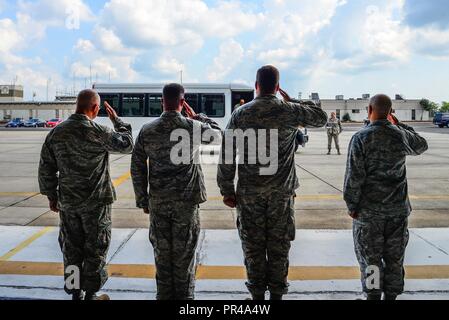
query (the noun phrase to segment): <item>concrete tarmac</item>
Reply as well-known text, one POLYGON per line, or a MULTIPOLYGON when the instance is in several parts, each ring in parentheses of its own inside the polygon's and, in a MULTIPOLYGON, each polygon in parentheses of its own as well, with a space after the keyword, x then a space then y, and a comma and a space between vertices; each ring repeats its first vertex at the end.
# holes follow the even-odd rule
MULTIPOLYGON (((346 129, 340 137, 343 156, 337 156, 335 150, 332 156, 327 156, 327 137, 324 129, 314 129, 309 131, 311 141, 305 149, 301 149, 296 158, 297 168, 301 183, 296 204, 297 229, 351 229, 351 221, 347 215, 345 204, 342 198, 343 179, 345 171, 347 147, 353 134, 361 128, 360 124, 345 125, 346 129)), ((49 212, 47 199, 39 194, 37 178, 40 149, 48 131, 44 130, 0 129, 0 225, 15 226, 57 226, 59 222, 58 215, 49 212)), ((412 125, 429 141, 430 149, 424 156, 408 158, 409 189, 414 210, 411 220, 411 228, 438 228, 449 227, 449 176, 447 172, 449 161, 449 128, 440 129, 429 123, 417 123, 412 125)), ((113 228, 148 228, 148 217, 135 208, 135 201, 129 173, 130 155, 111 155, 112 177, 117 188, 118 200, 114 205, 113 216, 113 228)), ((223 205, 216 182, 216 165, 204 165, 203 169, 205 174, 209 201, 202 205, 202 227, 206 229, 235 229, 235 211, 227 208, 223 205)))

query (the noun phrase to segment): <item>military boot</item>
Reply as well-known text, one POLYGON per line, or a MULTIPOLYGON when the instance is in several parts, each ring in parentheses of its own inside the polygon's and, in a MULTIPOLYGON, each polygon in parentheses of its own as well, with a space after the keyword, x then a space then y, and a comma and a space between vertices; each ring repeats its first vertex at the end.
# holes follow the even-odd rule
POLYGON ((327 154, 327 155, 331 155, 331 150, 330 148, 327 154))
POLYGON ((94 301, 109 301, 110 299, 110 297, 108 295, 104 294, 98 296, 96 295, 98 294, 94 293, 87 292, 85 298, 85 300, 94 301))
POLYGON ((255 301, 264 301, 265 299, 265 294, 252 294, 252 300, 255 301))
POLYGON ((397 295, 395 295, 385 294, 384 299, 386 301, 396 301, 397 299, 397 295))
POLYGON ((73 292, 72 297, 72 301, 79 301, 84 300, 85 295, 83 291, 81 290, 75 290, 77 291, 73 292))
POLYGON ((340 149, 336 150, 338 151, 338 155, 341 155, 340 149))
POLYGON ((367 301, 381 301, 382 299, 382 295, 380 294, 368 294, 367 297, 367 301))
POLYGON ((273 301, 282 301, 283 299, 283 295, 275 294, 271 293, 270 296, 270 300, 273 301))

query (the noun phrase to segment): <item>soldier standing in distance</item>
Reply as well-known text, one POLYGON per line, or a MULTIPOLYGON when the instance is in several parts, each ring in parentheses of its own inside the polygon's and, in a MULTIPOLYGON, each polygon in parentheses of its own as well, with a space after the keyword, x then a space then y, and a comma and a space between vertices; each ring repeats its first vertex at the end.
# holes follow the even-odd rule
MULTIPOLYGON (((272 175, 264 176, 260 175, 261 164, 238 164, 238 185, 236 191, 234 181, 237 167, 235 154, 232 155, 233 164, 226 163, 225 140, 223 142, 221 163, 218 168, 218 183, 226 205, 232 208, 237 207, 238 217, 237 224, 243 248, 248 279, 247 286, 254 300, 265 300, 265 292, 270 291, 272 300, 281 300, 288 291, 289 252, 296 233, 294 203, 299 183, 296 173, 295 161, 296 139, 299 127, 323 127, 327 120, 327 114, 312 102, 307 104, 292 100, 279 86, 279 72, 274 66, 266 66, 258 70, 256 86, 257 95, 256 99, 235 111, 228 125, 227 130, 255 130, 258 137, 260 130, 266 131, 272 129, 278 130, 278 171, 272 175), (285 100, 279 100, 275 95, 279 91, 285 100)), ((248 159, 248 148, 244 148, 245 159, 248 159)))
POLYGON ((361 268, 363 289, 369 300, 381 300, 383 292, 386 300, 394 300, 404 291, 404 257, 409 238, 408 227, 408 218, 412 210, 408 196, 408 189, 406 171, 406 156, 411 155, 415 156, 423 154, 428 148, 427 141, 410 127, 402 123, 392 114, 392 100, 386 95, 377 95, 371 99, 369 107, 369 117, 371 124, 354 135, 350 144, 344 190, 344 197, 349 210, 349 214, 354 220, 353 229, 356 254, 361 268), (378 287, 370 281, 372 276, 379 276, 378 287))
MULTIPOLYGON (((49 133, 42 148, 39 172, 40 193, 48 197, 50 209, 60 215, 60 233, 59 240, 64 259, 64 266, 67 273, 67 267, 74 266, 79 268, 81 277, 81 288, 73 290, 66 288, 67 293, 72 295, 73 300, 110 300, 105 294, 97 298, 96 293, 101 290, 108 278, 106 266, 106 257, 109 249, 111 238, 111 207, 116 198, 115 190, 110 178, 109 167, 109 153, 131 153, 133 146, 132 130, 130 125, 123 123, 111 107, 105 102, 106 110, 114 126, 115 130, 96 124, 93 120, 97 117, 101 103, 99 94, 92 90, 84 90, 78 94, 76 113, 49 133)), ((65 274, 66 279, 71 274, 65 274)))
POLYGON ((328 136, 328 154, 326 155, 331 155, 332 147, 332 143, 334 140, 338 155, 341 155, 340 148, 339 140, 339 136, 343 131, 342 125, 340 119, 338 119, 335 112, 331 112, 331 116, 326 125, 327 132, 328 136))
POLYGON ((150 240, 153 246, 157 272, 157 300, 194 300, 195 264, 195 253, 198 241, 200 230, 199 204, 206 202, 207 198, 204 180, 201 165, 194 161, 201 145, 195 145, 193 136, 196 127, 200 133, 210 130, 211 136, 216 139, 221 137, 221 130, 217 124, 202 114, 197 115, 184 99, 184 88, 178 84, 168 84, 163 91, 163 104, 164 112, 160 118, 150 124, 145 125, 138 136, 132 159, 131 170, 138 209, 142 208, 146 214, 150 214, 150 240), (178 164, 172 160, 172 151, 179 142, 171 140, 171 135, 176 130, 183 130, 191 140, 182 142, 190 152, 185 162, 178 164), (184 109, 188 117, 187 119, 181 113, 184 109))

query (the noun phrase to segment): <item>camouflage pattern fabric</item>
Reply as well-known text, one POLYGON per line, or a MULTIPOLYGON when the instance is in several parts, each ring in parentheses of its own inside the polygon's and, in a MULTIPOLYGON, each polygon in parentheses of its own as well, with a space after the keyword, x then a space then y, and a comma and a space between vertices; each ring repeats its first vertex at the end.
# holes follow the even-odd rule
POLYGON ((213 129, 215 134, 214 139, 221 138, 221 131, 217 124, 203 115, 198 115, 197 120, 188 119, 177 112, 164 112, 159 119, 143 127, 137 139, 132 158, 131 171, 138 208, 147 208, 149 203, 150 199, 173 201, 187 201, 198 204, 205 202, 207 198, 202 169, 199 164, 194 164, 194 159, 199 154, 200 143, 196 144, 193 140, 194 125, 202 132, 213 129), (178 129, 184 129, 190 135, 190 158, 187 164, 172 164, 171 155, 172 150, 179 142, 170 141, 171 133, 178 129))
MULTIPOLYGON (((278 129, 278 170, 275 175, 265 176, 260 176, 260 168, 265 166, 258 164, 253 165, 247 164, 239 165, 237 195, 257 195, 269 193, 275 190, 286 195, 294 195, 299 186, 295 164, 296 138, 299 127, 323 127, 327 120, 327 115, 322 109, 312 102, 303 102, 299 101, 287 102, 279 99, 274 95, 260 96, 235 111, 227 127, 228 130, 240 129, 244 131, 248 129, 265 130, 278 129)), ((237 166, 234 156, 234 164, 225 164, 226 154, 224 147, 227 141, 223 141, 222 163, 218 168, 218 182, 222 195, 227 196, 236 194, 234 182, 237 166)), ((245 159, 248 158, 248 150, 244 150, 245 159)))
POLYGON ((110 177, 109 166, 109 153, 131 153, 133 148, 132 127, 118 119, 114 122, 115 132, 107 127, 99 125, 84 115, 75 114, 50 132, 42 148, 39 170, 39 182, 41 194, 46 195, 50 199, 59 199, 60 210, 67 210, 92 207, 92 206, 112 204, 117 197, 110 177))
POLYGON ((407 227, 407 219, 412 210, 408 196, 408 190, 406 170, 406 155, 420 155, 428 149, 427 141, 406 124, 393 125, 387 120, 380 120, 372 123, 354 135, 350 145, 344 189, 344 197, 350 212, 356 212, 359 216, 354 222, 354 240, 356 253, 361 267, 363 287, 365 292, 378 295, 382 290, 388 295, 398 295, 402 293, 404 284, 404 274, 403 267, 405 250, 409 239, 407 227), (368 290, 365 283, 366 275, 366 268, 374 265, 381 269, 381 286, 379 290, 368 290))
POLYGON ((237 206, 238 218, 238 228, 243 248, 248 279, 247 286, 250 292, 255 296, 264 294, 268 289, 272 294, 283 295, 288 292, 288 284, 289 252, 291 247, 291 243, 295 238, 296 229, 295 224, 294 197, 286 197, 282 195, 273 195, 268 197, 264 196, 248 197, 239 197, 237 206))
POLYGON ((151 201, 150 208, 150 240, 153 246, 156 265, 157 297, 158 300, 194 300, 195 273, 195 254, 200 232, 199 205, 181 201, 171 201, 167 202, 151 201))
POLYGON ((329 119, 326 125, 326 128, 328 135, 332 135, 332 136, 341 134, 343 132, 343 128, 341 124, 341 121, 337 118, 334 119, 330 118, 329 119))
MULTIPOLYGON (((106 267, 106 259, 111 240, 111 205, 93 207, 88 210, 83 209, 79 210, 74 209, 66 211, 61 211, 59 243, 64 257, 64 266, 66 271, 68 266, 76 266, 79 268, 81 277, 81 289, 85 291, 96 293, 101 289, 108 279, 108 275, 106 267)), ((73 290, 66 289, 67 294, 74 294, 73 290)), ((66 280, 69 275, 65 274, 66 280)))
POLYGON ((350 144, 344 187, 344 198, 350 212, 356 212, 360 214, 368 213, 373 215, 388 216, 408 216, 412 210, 408 196, 408 188, 406 170, 406 156, 423 154, 428 148, 428 143, 410 127, 401 123, 397 127, 387 120, 383 120, 372 123, 354 135, 350 144))
POLYGON ((174 299, 180 300, 193 299, 195 274, 194 265, 194 258, 200 229, 199 220, 199 204, 206 201, 207 197, 201 165, 194 163, 194 159, 198 155, 201 142, 195 143, 193 138, 195 129, 202 133, 213 129, 212 139, 221 138, 221 130, 215 122, 200 114, 194 120, 186 118, 178 112, 164 112, 160 118, 150 124, 144 126, 137 140, 132 159, 131 170, 138 208, 150 208, 151 215, 150 238, 154 248, 156 262, 158 294, 157 298, 161 300, 174 299), (187 163, 177 164, 172 162, 171 156, 172 148, 180 142, 170 142, 171 133, 178 129, 183 129, 188 133, 190 140, 190 154, 187 163))
POLYGON ((388 295, 395 296, 402 294, 404 290, 404 280, 405 276, 404 265, 404 260, 406 248, 409 240, 408 223, 408 219, 405 217, 368 216, 362 215, 359 219, 354 221, 353 228, 354 236, 355 252, 361 268, 363 291, 368 294, 379 295, 383 292, 388 295), (370 276, 372 271, 368 268, 373 266, 379 268, 380 274, 380 287, 374 289, 367 287, 367 276, 370 276))
POLYGON ((337 151, 340 151, 339 135, 336 135, 328 134, 328 148, 330 152, 332 149, 332 143, 334 140, 337 151))
MULTIPOLYGON (((287 283, 290 243, 294 238, 295 232, 294 217, 292 213, 294 204, 292 197, 296 195, 295 191, 299 186, 299 181, 296 174, 295 155, 297 144, 296 139, 299 127, 323 127, 327 120, 327 114, 313 102, 304 102, 298 101, 288 102, 278 99, 275 95, 259 96, 251 102, 241 107, 234 112, 227 128, 229 130, 241 129, 245 131, 249 129, 278 130, 278 169, 276 173, 270 176, 260 176, 261 164, 238 164, 238 185, 236 191, 234 182, 237 169, 237 165, 234 152, 232 164, 226 164, 225 139, 222 148, 222 163, 218 167, 218 174, 217 181, 223 196, 237 195, 238 221, 238 227, 243 247, 248 276, 248 289, 254 295, 264 294, 268 288, 273 294, 285 294, 288 287, 287 283)), ((248 159, 248 148, 245 148, 243 156, 248 159)), ((270 150, 270 140, 266 149, 270 150)))
POLYGON ((82 273, 82 288, 95 292, 99 291, 107 279, 107 273, 105 269, 105 261, 111 237, 111 205, 116 197, 109 171, 109 153, 130 153, 133 147, 132 128, 118 119, 114 123, 115 131, 97 124, 84 115, 76 114, 50 132, 42 148, 39 170, 39 178, 40 192, 51 200, 58 200, 59 204, 61 225, 60 244, 64 258, 65 267, 72 265, 78 266, 82 273))

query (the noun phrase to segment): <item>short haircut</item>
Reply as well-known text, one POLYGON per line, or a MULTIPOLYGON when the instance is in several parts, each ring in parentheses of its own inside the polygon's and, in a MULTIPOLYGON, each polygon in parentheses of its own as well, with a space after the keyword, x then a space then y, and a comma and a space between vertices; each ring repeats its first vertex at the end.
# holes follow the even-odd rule
POLYGON ((81 111, 85 111, 92 107, 100 98, 99 94, 95 91, 90 89, 88 89, 81 91, 78 95, 76 104, 77 108, 77 110, 81 111))
POLYGON ((163 98, 167 107, 170 107, 176 109, 179 105, 180 100, 184 98, 185 88, 181 85, 176 83, 172 83, 167 85, 163 88, 163 98))
POLYGON ((257 73, 257 80, 256 80, 259 86, 259 89, 262 94, 270 94, 275 93, 276 89, 276 88, 279 84, 280 78, 280 74, 278 70, 278 69, 273 66, 269 65, 268 65, 259 69, 257 73))
POLYGON ((378 115, 383 116, 386 118, 390 113, 392 109, 392 101, 387 95, 383 94, 379 94, 371 98, 370 103, 370 104, 373 109, 378 115))

